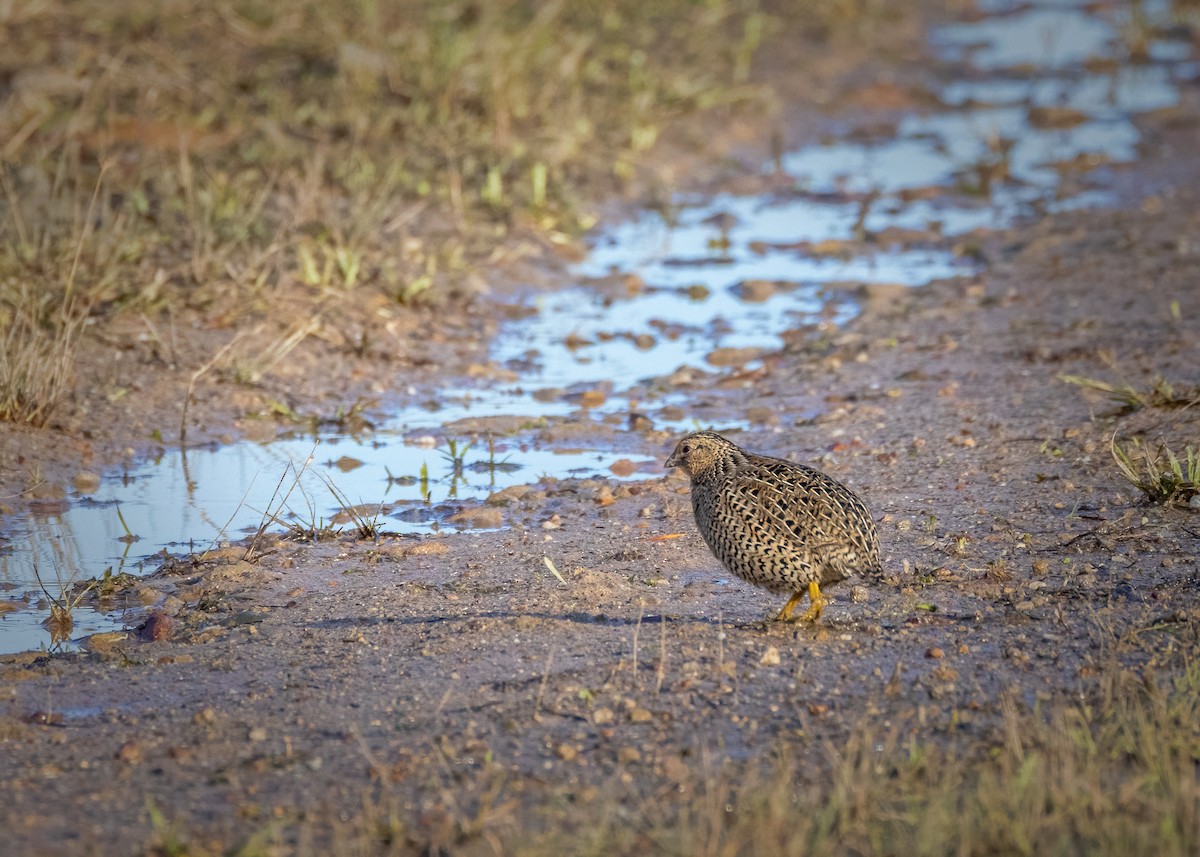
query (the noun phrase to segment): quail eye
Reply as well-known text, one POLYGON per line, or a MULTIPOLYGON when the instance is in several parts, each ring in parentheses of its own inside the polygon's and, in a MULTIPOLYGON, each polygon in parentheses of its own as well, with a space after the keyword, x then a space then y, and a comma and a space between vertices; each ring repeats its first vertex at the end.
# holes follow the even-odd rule
POLYGON ((681 446, 681 452, 685 455, 689 454, 691 449, 689 445, 685 444, 681 446))

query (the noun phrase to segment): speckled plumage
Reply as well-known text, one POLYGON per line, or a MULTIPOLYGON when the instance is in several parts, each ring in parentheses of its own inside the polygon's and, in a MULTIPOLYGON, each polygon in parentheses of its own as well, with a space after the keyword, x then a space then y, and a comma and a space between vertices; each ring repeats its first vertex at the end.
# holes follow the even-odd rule
POLYGON ((706 544, 729 571, 746 580, 774 592, 788 592, 793 596, 777 617, 785 621, 807 590, 813 603, 803 618, 810 620, 818 618, 824 603, 819 587, 837 583, 856 573, 871 576, 882 574, 876 526, 863 502, 843 484, 818 470, 776 458, 748 452, 713 432, 694 432, 682 438, 664 466, 681 468, 691 477, 693 510, 698 528, 706 544))

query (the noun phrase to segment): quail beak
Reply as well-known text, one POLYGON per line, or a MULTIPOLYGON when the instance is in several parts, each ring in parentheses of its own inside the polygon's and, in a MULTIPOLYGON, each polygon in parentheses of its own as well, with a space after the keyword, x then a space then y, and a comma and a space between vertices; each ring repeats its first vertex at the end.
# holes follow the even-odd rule
POLYGON ((668 457, 664 464, 664 468, 668 469, 679 466, 679 463, 676 459, 675 453, 668 457))

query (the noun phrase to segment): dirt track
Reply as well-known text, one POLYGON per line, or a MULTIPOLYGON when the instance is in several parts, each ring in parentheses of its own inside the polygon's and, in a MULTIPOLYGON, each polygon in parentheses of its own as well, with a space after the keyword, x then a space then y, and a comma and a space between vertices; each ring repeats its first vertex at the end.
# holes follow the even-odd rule
MULTIPOLYGON (((0 660, 6 854, 129 854, 168 838, 157 812, 198 850, 223 851, 256 834, 319 853, 343 830, 360 827, 365 800, 403 816, 407 848, 486 853, 506 825, 545 825, 558 808, 654 802, 697 771, 761 757, 780 747, 821 771, 827 753, 863 722, 896 739, 955 740, 984 753, 997 739, 1002 709, 1077 699, 1113 669, 1153 669, 1168 681, 1197 644, 1200 525, 1193 511, 1146 505, 1111 463, 1109 437, 1142 431, 1180 447, 1200 436, 1200 409, 1150 409, 1119 417, 1105 397, 1058 380, 1063 373, 1151 388, 1156 377, 1195 383, 1200 354, 1195 315, 1200 278, 1199 113, 1193 93, 1170 127, 1156 127, 1153 156, 1125 177, 1131 209, 1060 215, 986 240, 984 271, 975 278, 861 295, 865 312, 833 340, 799 334, 756 375, 715 388, 694 382, 711 415, 739 418, 765 402, 778 413, 820 411, 814 421, 739 434, 742 446, 817 464, 854 487, 876 512, 891 582, 857 602, 843 585, 817 627, 764 623, 779 606, 773 597, 724 576, 693 530, 682 477, 631 485, 570 481, 539 484, 501 507, 506 530, 436 539, 345 540, 313 546, 278 541, 253 564, 229 557, 173 564, 154 585, 175 594, 161 641, 123 640, 81 656, 14 656, 0 660)), ((673 438, 649 430, 637 442, 645 453, 667 455, 673 438)), ((547 429, 612 440, 612 427, 569 424, 547 429)))

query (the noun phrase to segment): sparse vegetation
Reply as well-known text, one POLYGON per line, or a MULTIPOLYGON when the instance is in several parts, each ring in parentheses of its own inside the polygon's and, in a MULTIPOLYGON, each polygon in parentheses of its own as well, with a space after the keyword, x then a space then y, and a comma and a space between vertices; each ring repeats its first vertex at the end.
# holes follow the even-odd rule
POLYGON ((1114 434, 1110 444, 1113 457, 1122 475, 1132 484, 1144 493, 1150 502, 1161 502, 1187 506, 1192 498, 1200 494, 1200 453, 1190 445, 1185 447, 1182 453, 1178 454, 1161 442, 1153 449, 1136 437, 1126 442, 1119 442, 1114 434))
POLYGON ((1164 378, 1160 377, 1156 379, 1149 389, 1141 390, 1128 383, 1114 384, 1091 378, 1067 374, 1059 374, 1059 381, 1102 392, 1120 406, 1116 415, 1128 414, 1146 408, 1183 408, 1200 403, 1200 388, 1192 385, 1173 385, 1164 378))
POLYGON ((78 587, 74 586, 73 579, 64 580, 58 577, 58 595, 52 594, 43 582, 35 563, 34 574, 40 588, 50 603, 48 614, 42 623, 49 633, 52 646, 58 646, 70 639, 74 626, 74 611, 97 585, 98 581, 94 580, 78 587))
POLYGON ((379 524, 379 517, 382 511, 381 503, 371 507, 352 504, 341 489, 340 490, 330 477, 324 474, 320 474, 322 480, 332 496, 341 508, 343 513, 352 523, 358 538, 366 540, 376 539, 382 533, 379 524))
MULTIPOLYGON (((593 222, 581 200, 629 180, 673 116, 761 97, 748 80, 750 59, 774 26, 755 0, 601 4, 506 2, 477 4, 406 0, 395 4, 305 2, 283 5, 247 1, 218 6, 190 0, 168 6, 90 2, 21 4, 0 15, 0 75, 12 81, 0 125, 0 314, 0 419, 41 424, 64 393, 83 322, 132 310, 151 320, 164 311, 194 311, 220 326, 242 327, 273 320, 272 308, 285 299, 304 322, 261 335, 265 348, 229 358, 232 377, 253 384, 320 324, 311 307, 367 289, 399 303, 443 298, 514 226, 543 232, 554 241, 593 222)), ((840 3, 814 8, 806 27, 846 14, 840 3)))
MULTIPOLYGON (((778 745, 761 759, 721 767, 702 749, 667 782, 638 780, 630 787, 613 786, 586 800, 552 801, 530 814, 517 814, 501 768, 487 763, 472 775, 454 775, 455 815, 417 819, 404 809, 404 798, 384 787, 364 793, 361 811, 352 818, 306 817, 299 824, 300 854, 474 853, 477 845, 491 853, 539 857, 565 853, 607 855, 650 853, 669 855, 806 854, 814 855, 1083 854, 1117 857, 1134 853, 1184 857, 1200 848, 1200 784, 1194 774, 1200 743, 1200 670, 1194 662, 1161 687, 1149 676, 1114 668, 1086 699, 1030 711, 1011 698, 1002 700, 998 728, 981 742, 939 744, 883 729, 864 718, 844 741, 804 755, 778 745), (670 798, 650 799, 654 785, 670 798)), ((154 818, 159 843, 182 843, 178 827, 154 818)), ((183 854, 210 853, 184 845, 183 854)))

